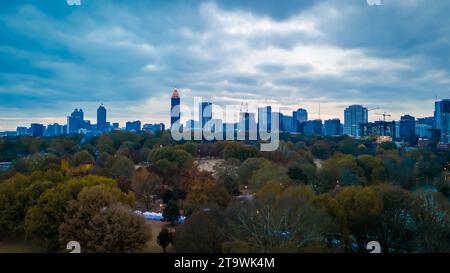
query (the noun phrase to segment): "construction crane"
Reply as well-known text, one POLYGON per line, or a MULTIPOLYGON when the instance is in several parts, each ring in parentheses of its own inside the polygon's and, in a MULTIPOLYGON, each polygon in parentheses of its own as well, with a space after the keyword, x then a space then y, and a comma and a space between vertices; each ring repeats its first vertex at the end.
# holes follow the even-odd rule
POLYGON ((380 113, 376 113, 376 115, 383 116, 383 121, 385 122, 386 121, 386 117, 391 117, 391 114, 387 113, 385 112, 387 111, 383 112, 382 114, 380 113))
POLYGON ((368 112, 375 110, 381 109, 379 108, 381 107, 376 107, 374 108, 368 109, 368 112))

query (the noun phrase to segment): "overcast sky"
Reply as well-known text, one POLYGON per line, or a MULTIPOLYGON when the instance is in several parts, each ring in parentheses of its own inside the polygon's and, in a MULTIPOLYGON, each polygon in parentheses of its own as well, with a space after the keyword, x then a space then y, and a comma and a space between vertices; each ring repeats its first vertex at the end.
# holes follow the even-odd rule
POLYGON ((390 112, 396 120, 403 114, 411 114, 417 117, 433 115, 434 98, 449 98, 450 92, 450 0, 384 0, 382 6, 369 6, 365 0, 342 1, 258 0, 236 1, 139 1, 81 0, 81 5, 67 5, 66 0, 0 1, 0 131, 35 122, 47 124, 53 122, 66 123, 66 117, 75 108, 83 108, 86 116, 95 123, 95 110, 103 102, 108 110, 108 121, 121 121, 140 119, 144 122, 169 122, 170 95, 175 85, 180 91, 182 103, 192 107, 194 96, 201 96, 219 105, 238 104, 242 101, 259 104, 271 103, 281 105, 284 113, 300 107, 308 109, 311 118, 317 118, 320 102, 322 119, 337 117, 343 119, 343 109, 350 104, 362 104, 368 107, 381 107, 369 115, 371 120, 380 119, 375 113, 390 112))

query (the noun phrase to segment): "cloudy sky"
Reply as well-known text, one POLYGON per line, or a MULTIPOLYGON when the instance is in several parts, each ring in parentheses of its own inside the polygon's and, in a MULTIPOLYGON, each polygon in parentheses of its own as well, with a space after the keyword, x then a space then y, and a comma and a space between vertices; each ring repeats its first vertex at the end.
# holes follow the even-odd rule
POLYGON ((349 104, 362 104, 368 107, 381 107, 370 114, 370 120, 380 119, 375 113, 386 111, 392 113, 395 119, 406 113, 419 117, 432 115, 434 98, 448 98, 450 94, 450 0, 384 0, 381 6, 369 6, 365 0, 348 0, 313 1, 287 0, 207 1, 81 0, 81 5, 68 5, 65 0, 17 0, 0 2, 0 130, 13 129, 18 125, 27 125, 32 121, 47 124, 54 121, 64 123, 68 114, 75 108, 83 108, 86 116, 95 122, 95 110, 101 102, 107 106, 109 121, 121 121, 140 119, 144 122, 168 122, 171 91, 175 85, 180 91, 183 105, 192 106, 194 96, 201 96, 219 105, 238 104, 245 100, 250 104, 278 104, 286 114, 300 106, 309 110, 311 118, 317 118, 320 103, 322 119, 343 116, 343 109, 349 104))

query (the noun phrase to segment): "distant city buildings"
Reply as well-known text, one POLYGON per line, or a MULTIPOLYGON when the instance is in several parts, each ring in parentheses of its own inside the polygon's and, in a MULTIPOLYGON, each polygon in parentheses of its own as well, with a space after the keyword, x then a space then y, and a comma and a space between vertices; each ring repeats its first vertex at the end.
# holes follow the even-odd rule
POLYGON ((361 132, 361 124, 365 124, 368 123, 368 109, 360 105, 352 105, 345 109, 344 114, 344 123, 343 134, 355 137, 359 137, 362 135, 361 132))
POLYGON ((299 132, 299 124, 307 121, 308 119, 308 114, 307 110, 301 108, 293 112, 293 118, 292 123, 293 121, 292 127, 294 128, 292 128, 294 132, 299 132))
MULTIPOLYGON (((212 133, 230 130, 234 133, 245 132, 245 139, 249 138, 248 133, 253 130, 257 131, 261 129, 271 131, 273 118, 278 119, 280 132, 305 134, 306 135, 338 136, 343 134, 358 138, 375 136, 400 142, 407 142, 411 145, 430 143, 445 145, 450 144, 450 99, 445 99, 435 102, 434 116, 417 118, 411 115, 402 115, 399 121, 386 121, 385 119, 389 114, 378 114, 384 116, 384 120, 368 122, 368 114, 369 110, 361 105, 350 105, 344 111, 344 124, 339 118, 325 120, 323 123, 321 119, 308 120, 308 110, 301 108, 293 111, 291 116, 277 112, 273 112, 272 106, 269 105, 257 108, 257 115, 241 108, 238 121, 230 123, 213 117, 213 102, 202 102, 198 105, 199 109, 198 120, 188 120, 185 125, 186 129, 197 130, 204 129, 212 133)), ((76 108, 67 118, 67 124, 63 125, 56 123, 45 125, 33 122, 30 127, 18 126, 15 131, 8 131, 0 132, 0 137, 27 136, 42 137, 40 136, 52 137, 67 134, 76 134, 97 135, 114 130, 159 132, 166 129, 164 123, 146 124, 142 125, 140 120, 126 122, 125 127, 120 129, 118 122, 111 123, 107 121, 107 110, 102 103, 97 110, 97 123, 93 124, 85 118, 83 110, 76 108)), ((170 125, 181 121, 180 105, 181 101, 179 92, 176 88, 172 91, 170 125)))
POLYGON ((380 121, 382 120, 378 121, 367 123, 360 124, 360 132, 362 137, 377 136, 381 136, 390 137, 391 141, 396 139, 396 122, 394 121, 380 121))
POLYGON ((400 140, 406 141, 410 143, 411 144, 415 143, 416 139, 415 126, 416 120, 415 122, 415 117, 409 115, 405 115, 401 117, 399 124, 399 132, 398 136, 400 140))
POLYGON ((32 123, 30 127, 30 132, 31 136, 35 137, 39 137, 44 135, 44 124, 32 123))
POLYGON ((160 123, 156 124, 144 124, 142 128, 143 131, 148 131, 152 132, 163 131, 165 130, 165 125, 163 123, 160 123))
POLYGON ((330 120, 325 120, 324 125, 323 132, 324 136, 337 136, 342 134, 342 125, 340 119, 328 119, 330 120))
POLYGON ((440 131, 440 142, 443 143, 450 143, 450 99, 443 99, 445 100, 437 101, 435 103, 435 112, 434 116, 435 124, 435 129, 441 130, 440 131))
POLYGON ((130 121, 126 122, 126 129, 124 130, 128 131, 132 131, 136 132, 141 131, 141 121, 137 120, 138 121, 130 121))

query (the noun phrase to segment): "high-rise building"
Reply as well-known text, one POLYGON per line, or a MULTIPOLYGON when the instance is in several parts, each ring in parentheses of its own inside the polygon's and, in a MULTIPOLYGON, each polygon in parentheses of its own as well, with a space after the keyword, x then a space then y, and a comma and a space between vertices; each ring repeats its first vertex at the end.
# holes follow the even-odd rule
POLYGON ((106 110, 105 105, 104 107, 102 103, 98 108, 97 111, 97 132, 102 133, 107 131, 108 127, 108 125, 106 121, 106 110))
POLYGON ((394 121, 376 121, 374 122, 361 124, 360 127, 361 136, 385 136, 393 138, 391 139, 396 139, 396 122, 394 121))
POLYGON ((303 127, 302 130, 305 135, 322 135, 323 131, 323 127, 322 120, 319 119, 315 120, 309 120, 299 124, 303 127))
POLYGON ((57 136, 61 135, 65 133, 64 130, 64 126, 57 124, 59 123, 55 123, 53 124, 49 124, 46 129, 45 131, 45 135, 48 136, 57 136))
POLYGON ((261 130, 271 131, 271 123, 272 111, 272 107, 270 106, 266 106, 258 108, 258 128, 261 128, 261 130))
POLYGON ((141 131, 141 121, 137 120, 138 121, 130 121, 126 122, 126 131, 132 131, 136 132, 141 131))
POLYGON ((415 133, 417 137, 422 138, 431 139, 432 137, 432 126, 425 124, 416 124, 415 127, 415 133))
POLYGON ((79 130, 83 128, 84 122, 84 114, 82 109, 75 109, 71 114, 71 115, 67 117, 67 120, 68 134, 75 134, 79 132, 79 130))
POLYGON ((409 115, 408 115, 401 116, 400 122, 399 137, 402 140, 407 141, 411 143, 415 143, 415 117, 409 115))
POLYGON ((212 118, 212 103, 210 102, 201 102, 199 105, 199 121, 200 129, 203 129, 206 123, 209 122, 212 118))
POLYGON ((180 96, 178 90, 175 88, 173 91, 171 99, 171 115, 170 113, 171 119, 171 128, 173 124, 180 121, 181 116, 180 107, 180 96))
POLYGON ((423 118, 417 118, 416 123, 417 124, 423 124, 428 125, 432 127, 436 126, 435 125, 435 122, 434 117, 425 117, 423 118))
POLYGON ((341 134, 341 129, 342 125, 341 124, 340 119, 328 119, 330 120, 325 120, 324 124, 324 128, 323 133, 325 136, 337 136, 341 134))
POLYGON ((299 132, 299 124, 308 120, 308 114, 307 110, 301 108, 293 112, 293 125, 292 125, 294 133, 295 132, 299 132))
POLYGON ((17 127, 16 131, 18 136, 22 136, 29 135, 30 133, 29 129, 26 127, 17 127))
POLYGON ((361 136, 361 124, 365 124, 368 123, 368 109, 360 105, 352 105, 345 109, 344 114, 344 124, 343 133, 346 135, 357 137, 361 136))
POLYGON ((32 123, 30 127, 30 130, 31 136, 36 137, 45 135, 44 134, 44 125, 42 124, 32 123))
POLYGON ((282 116, 281 114, 281 120, 280 131, 287 132, 294 132, 293 127, 293 118, 292 116, 288 116, 283 114, 282 116))
POLYGON ((450 99, 446 99, 439 101, 435 102, 435 113, 434 117, 435 121, 435 129, 441 130, 440 131, 441 136, 440 138, 440 142, 443 143, 450 143, 450 99))

